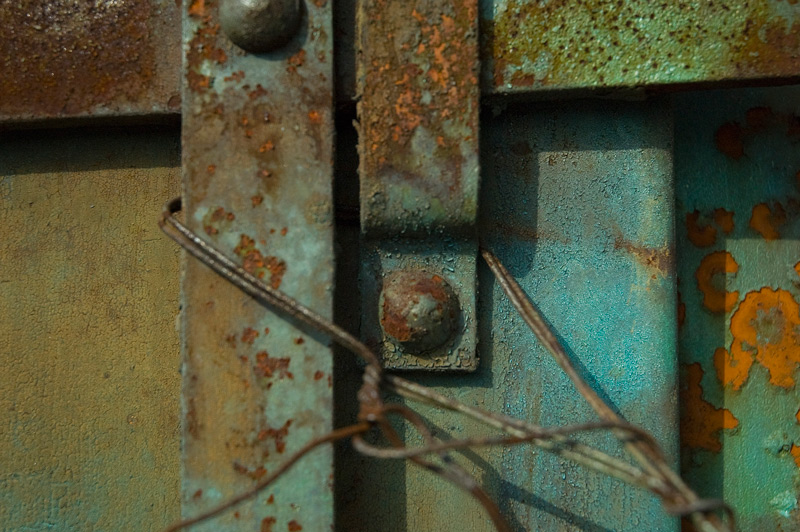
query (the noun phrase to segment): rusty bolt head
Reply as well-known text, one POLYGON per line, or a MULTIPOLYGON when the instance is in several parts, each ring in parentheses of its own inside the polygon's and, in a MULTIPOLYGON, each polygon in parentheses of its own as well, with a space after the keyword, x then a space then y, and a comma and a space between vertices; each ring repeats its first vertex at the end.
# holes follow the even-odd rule
POLYGON ((299 27, 302 16, 301 0, 222 0, 220 7, 220 25, 225 33, 232 42, 244 50, 254 53, 264 53, 276 50, 285 45, 296 33, 299 27))
POLYGON ((391 339, 404 347, 407 351, 420 354, 444 345, 453 335, 457 325, 459 310, 458 302, 450 286, 441 276, 420 270, 402 270, 386 276, 380 298, 380 320, 384 333, 391 339))

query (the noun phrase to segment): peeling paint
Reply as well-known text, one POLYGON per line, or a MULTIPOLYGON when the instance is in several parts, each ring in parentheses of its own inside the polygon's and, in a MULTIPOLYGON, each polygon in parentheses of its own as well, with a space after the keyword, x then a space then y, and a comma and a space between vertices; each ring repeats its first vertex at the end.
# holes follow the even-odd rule
POLYGON ((735 274, 739 271, 739 267, 731 254, 726 251, 716 251, 704 257, 695 272, 698 290, 703 294, 703 305, 712 312, 720 313, 732 310, 737 303, 739 295, 737 291, 728 291, 720 280, 719 274, 735 274))
POLYGON ((740 423, 728 409, 715 407, 703 398, 703 391, 701 387, 703 371, 699 363, 687 365, 685 369, 686 373, 685 384, 681 391, 681 416, 680 420, 681 440, 683 445, 695 449, 706 449, 713 452, 719 452, 722 448, 719 433, 724 429, 735 429, 740 423))

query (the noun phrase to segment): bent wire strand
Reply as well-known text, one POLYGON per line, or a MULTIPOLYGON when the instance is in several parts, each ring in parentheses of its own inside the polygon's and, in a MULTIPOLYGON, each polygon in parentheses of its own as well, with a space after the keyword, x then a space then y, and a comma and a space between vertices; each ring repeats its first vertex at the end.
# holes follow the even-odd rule
POLYGON ((181 210, 181 199, 177 198, 167 203, 159 221, 162 230, 192 255, 221 276, 258 301, 278 310, 331 337, 334 341, 362 358, 366 363, 362 386, 357 396, 360 407, 357 424, 335 430, 306 444, 274 473, 246 492, 199 516, 177 523, 166 530, 173 531, 207 520, 252 497, 269 485, 308 452, 322 444, 352 437, 354 448, 361 453, 379 458, 406 458, 451 482, 474 497, 485 509, 499 532, 509 530, 496 505, 474 479, 451 459, 445 451, 483 445, 503 445, 529 443, 598 472, 651 492, 660 497, 666 511, 675 515, 690 516, 700 532, 722 532, 733 530, 733 512, 723 501, 700 499, 667 464, 655 440, 644 430, 629 424, 603 401, 576 371, 564 349, 520 286, 491 252, 482 248, 481 252, 504 292, 528 326, 571 380, 578 391, 601 418, 602 422, 549 428, 543 428, 527 422, 467 405, 442 395, 429 388, 394 375, 385 375, 376 354, 368 347, 342 328, 278 290, 266 285, 185 226, 174 215, 181 210), (509 435, 504 437, 482 437, 437 443, 419 416, 408 408, 384 404, 381 391, 389 391, 411 400, 428 403, 468 416, 509 435), (566 436, 588 430, 610 430, 640 465, 636 466, 566 436), (388 422, 387 414, 398 414, 424 436, 425 446, 408 449, 388 422), (394 448, 379 448, 367 443, 361 436, 377 427, 394 448), (436 454, 444 464, 440 466, 421 457, 427 454, 436 454), (716 511, 723 511, 729 518, 727 522, 717 518, 716 511))

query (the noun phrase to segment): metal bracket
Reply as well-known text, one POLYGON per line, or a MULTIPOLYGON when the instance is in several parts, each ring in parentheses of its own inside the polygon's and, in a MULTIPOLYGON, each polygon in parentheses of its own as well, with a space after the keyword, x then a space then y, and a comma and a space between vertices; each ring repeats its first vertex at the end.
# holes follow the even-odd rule
POLYGON ((358 11, 360 101, 359 105, 361 198, 363 312, 362 331, 367 341, 378 349, 388 369, 474 370, 477 366, 475 309, 477 244, 475 233, 479 179, 478 138, 479 93, 478 28, 477 0, 434 2, 391 0, 379 4, 363 1, 358 11))

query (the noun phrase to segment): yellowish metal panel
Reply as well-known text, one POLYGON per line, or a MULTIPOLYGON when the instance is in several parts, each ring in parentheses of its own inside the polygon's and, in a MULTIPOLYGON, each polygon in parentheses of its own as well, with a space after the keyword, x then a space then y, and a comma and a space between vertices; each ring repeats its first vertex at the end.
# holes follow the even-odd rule
POLYGON ((176 319, 179 309, 179 252, 155 226, 164 198, 176 196, 180 186, 178 132, 73 132, 31 132, 0 143, 0 340, 0 523, 7 530, 157 530, 179 516, 179 351, 176 319))

